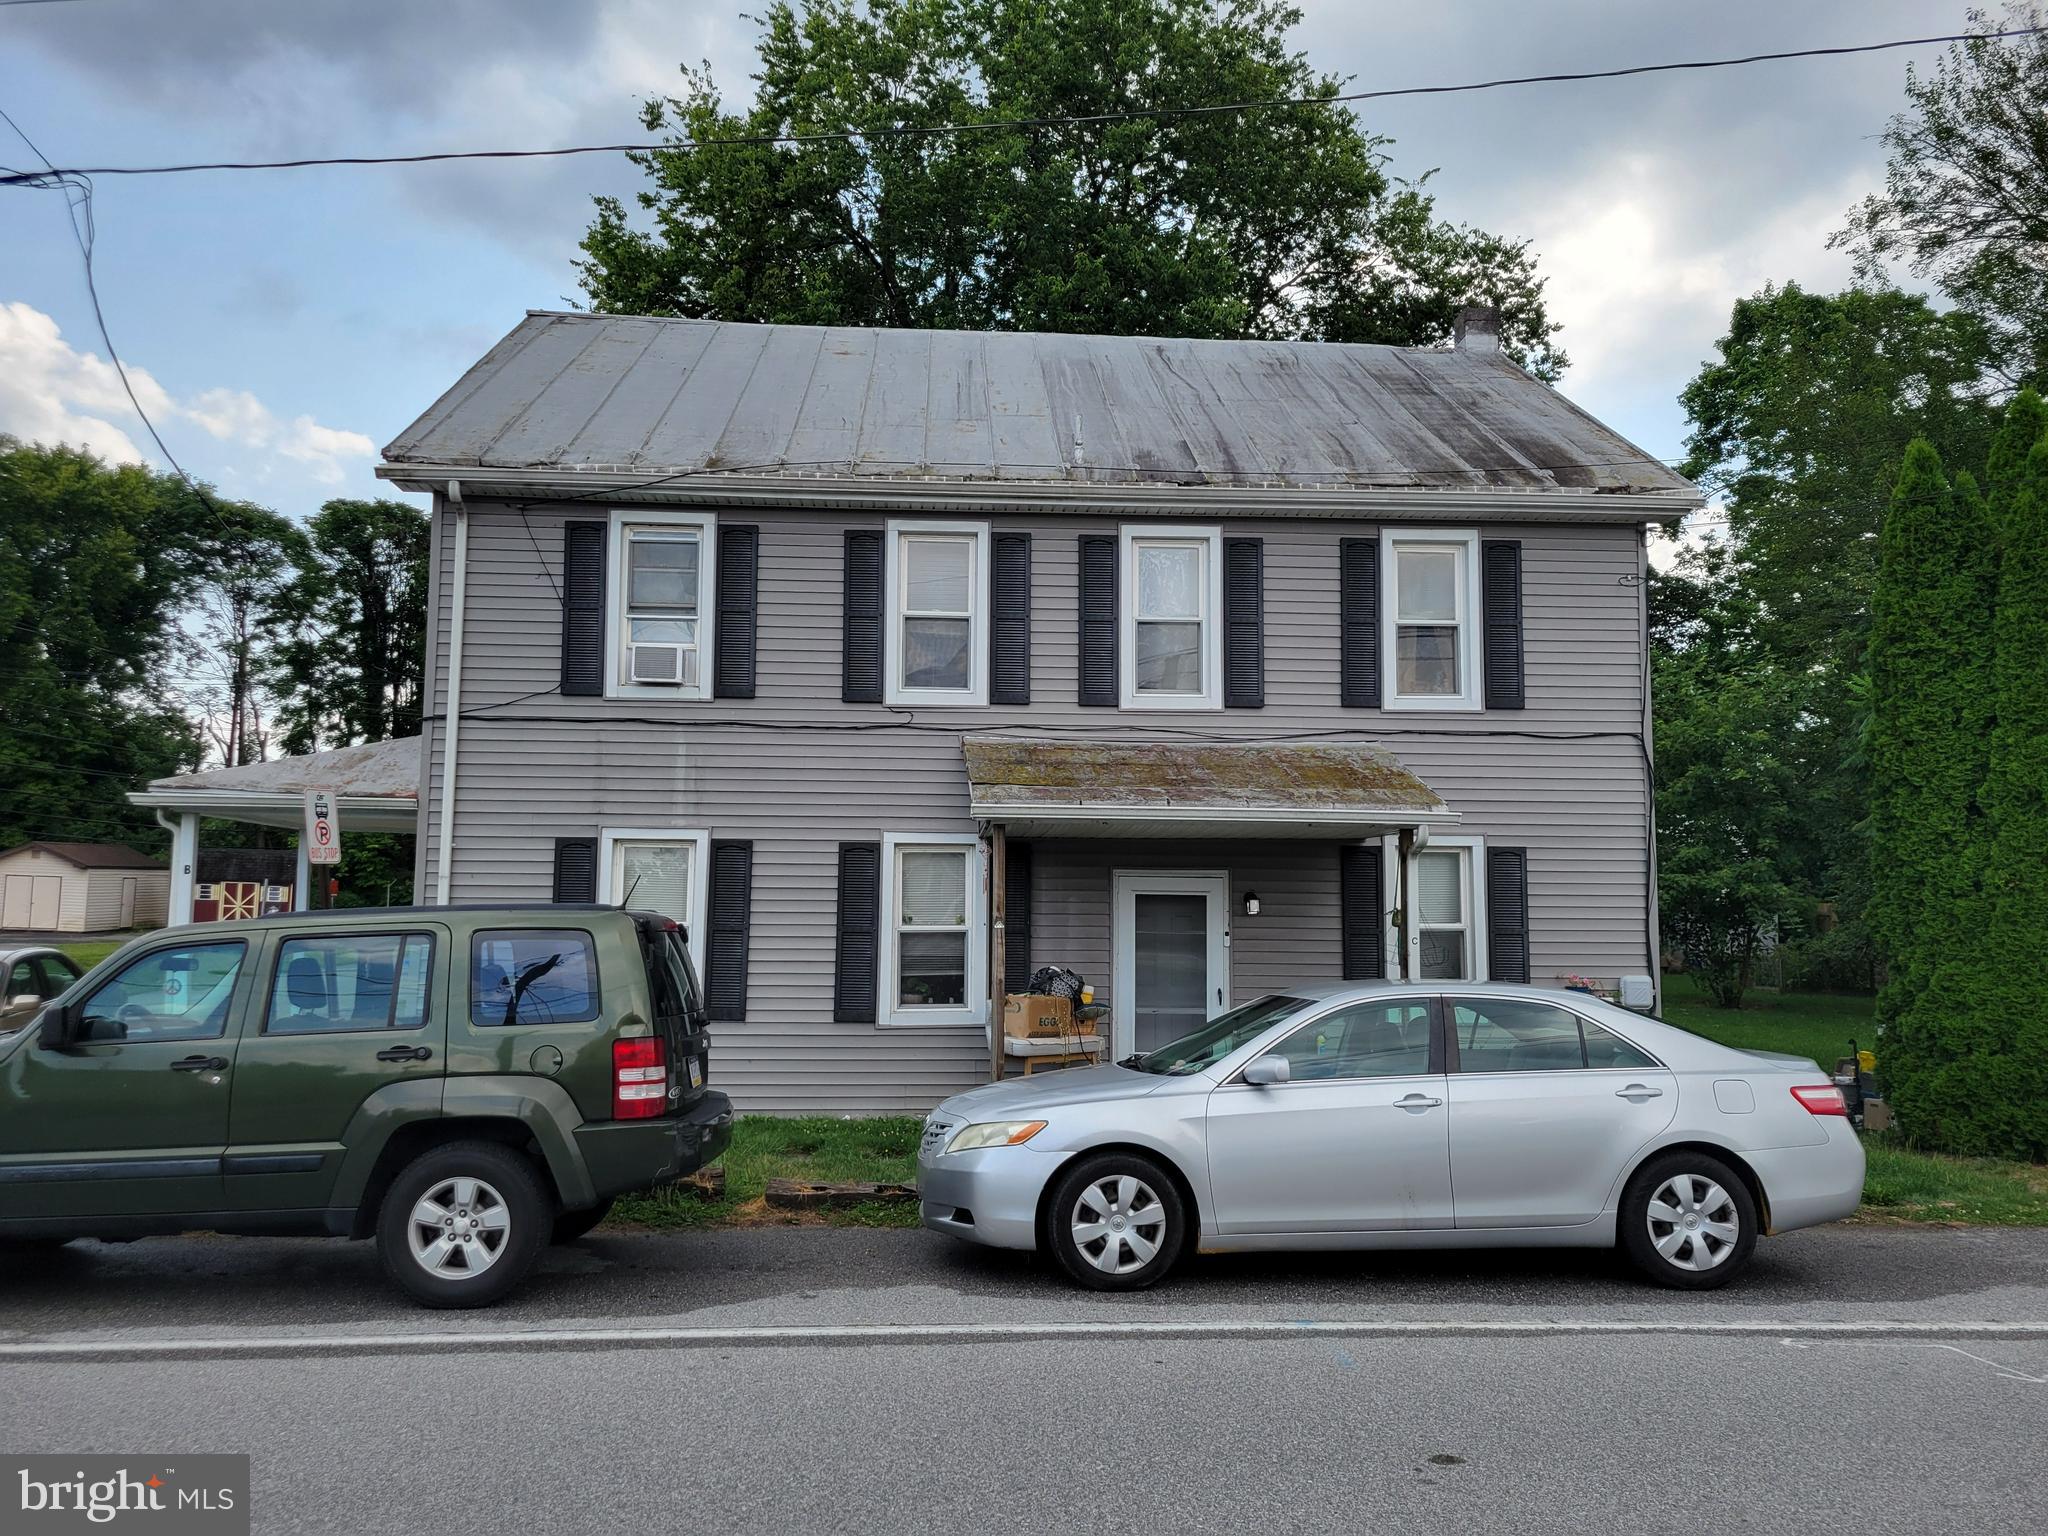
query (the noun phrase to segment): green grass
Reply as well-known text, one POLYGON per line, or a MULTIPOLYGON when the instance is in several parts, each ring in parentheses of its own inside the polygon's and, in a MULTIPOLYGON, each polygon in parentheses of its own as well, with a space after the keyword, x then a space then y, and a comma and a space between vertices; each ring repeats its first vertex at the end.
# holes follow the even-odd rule
POLYGON ((53 946, 67 955, 83 969, 89 970, 107 956, 127 942, 128 935, 112 940, 78 941, 60 941, 53 946))
POLYGON ((909 1201, 875 1202, 843 1210, 817 1213, 786 1212, 765 1207, 761 1200, 768 1178, 782 1177, 823 1182, 913 1183, 921 1121, 913 1117, 846 1118, 745 1116, 736 1120, 733 1141, 722 1159, 727 1176, 724 1199, 712 1202, 680 1188, 620 1199, 609 1221, 663 1229, 772 1223, 910 1227, 918 1225, 916 1205, 909 1201))
POLYGON ((1740 1010, 1719 1008, 1685 975, 1665 977, 1665 1021, 1736 1048, 1778 1051, 1811 1058, 1828 1071, 1847 1053, 1852 1036, 1865 1049, 1875 1048, 1874 999, 1868 996, 1750 990, 1740 1010))
POLYGON ((2048 1226, 2048 1167, 1986 1159, 1957 1158, 1911 1150, 1884 1136, 1865 1136, 1868 1165, 1863 1211, 1868 1216, 1906 1221, 2030 1227, 2048 1226))

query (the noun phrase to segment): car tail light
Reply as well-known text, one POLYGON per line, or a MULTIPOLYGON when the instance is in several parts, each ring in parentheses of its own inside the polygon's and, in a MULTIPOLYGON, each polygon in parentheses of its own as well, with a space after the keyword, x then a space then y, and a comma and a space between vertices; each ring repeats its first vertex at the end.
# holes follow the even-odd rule
POLYGON ((613 1044, 614 1076, 613 1115, 615 1119, 651 1118, 660 1115, 666 1106, 668 1087, 668 1073, 664 1043, 659 1037, 616 1040, 613 1044))
POLYGON ((1794 1098, 1811 1114, 1818 1116, 1846 1116, 1848 1112, 1846 1099, 1841 1088, 1833 1084, 1795 1086, 1790 1090, 1794 1098))

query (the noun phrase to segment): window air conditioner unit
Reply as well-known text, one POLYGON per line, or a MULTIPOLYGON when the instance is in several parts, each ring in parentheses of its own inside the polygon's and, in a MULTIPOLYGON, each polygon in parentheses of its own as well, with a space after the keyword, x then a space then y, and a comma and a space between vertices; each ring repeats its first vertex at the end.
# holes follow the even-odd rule
POLYGON ((677 686, 685 682, 685 647, 679 644, 660 644, 640 643, 629 646, 629 678, 632 683, 677 686))

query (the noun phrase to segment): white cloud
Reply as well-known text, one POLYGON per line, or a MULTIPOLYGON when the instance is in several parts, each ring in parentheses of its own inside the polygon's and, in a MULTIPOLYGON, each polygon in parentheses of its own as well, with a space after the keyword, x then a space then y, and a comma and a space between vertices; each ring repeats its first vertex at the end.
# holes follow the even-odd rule
MULTIPOLYGON (((154 462, 136 443, 145 433, 111 364, 92 352, 79 350, 65 340, 55 319, 24 302, 0 303, 0 431, 30 441, 83 447, 116 462, 154 462)), ((278 459, 289 460, 322 485, 340 484, 352 462, 373 458, 376 444, 360 432, 326 426, 303 414, 284 421, 249 391, 218 387, 180 403, 145 370, 129 363, 127 377, 145 411, 162 428, 175 421, 191 422, 234 451, 223 467, 227 479, 262 482, 278 459)))

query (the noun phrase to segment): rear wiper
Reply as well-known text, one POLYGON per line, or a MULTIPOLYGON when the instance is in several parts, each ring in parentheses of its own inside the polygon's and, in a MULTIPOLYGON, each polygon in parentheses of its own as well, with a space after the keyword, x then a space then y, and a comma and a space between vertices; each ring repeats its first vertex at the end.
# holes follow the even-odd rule
POLYGON ((1143 1064, 1146 1059, 1145 1053, 1135 1053, 1116 1062, 1118 1066, 1130 1069, 1143 1071, 1148 1070, 1143 1064))

